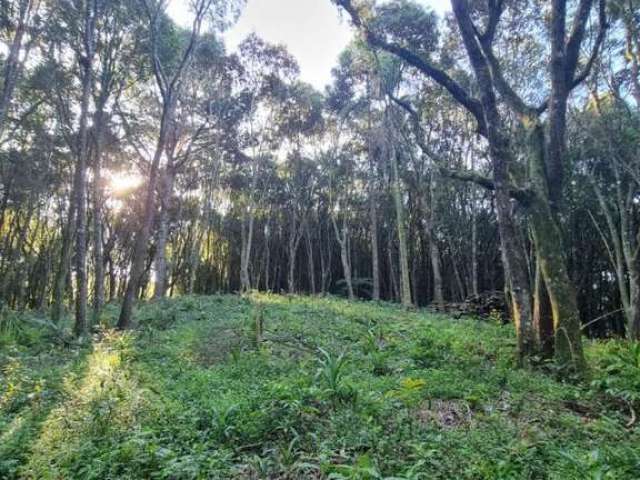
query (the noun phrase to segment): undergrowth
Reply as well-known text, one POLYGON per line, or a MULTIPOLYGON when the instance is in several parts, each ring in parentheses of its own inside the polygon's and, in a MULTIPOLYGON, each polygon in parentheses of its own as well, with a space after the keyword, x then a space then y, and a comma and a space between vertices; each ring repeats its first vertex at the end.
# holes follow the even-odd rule
POLYGON ((181 298, 142 306, 137 316, 138 328, 130 334, 111 331, 118 307, 109 306, 90 344, 77 345, 23 317, 35 315, 4 312, 0 327, 0 478, 167 479, 393 479, 523 479, 640 478, 640 437, 634 417, 640 406, 640 346, 616 341, 588 343, 587 352, 592 368, 590 381, 561 384, 550 371, 515 369, 513 354, 515 343, 510 327, 491 322, 457 320, 391 305, 304 297, 257 295, 246 297, 222 296, 181 298))

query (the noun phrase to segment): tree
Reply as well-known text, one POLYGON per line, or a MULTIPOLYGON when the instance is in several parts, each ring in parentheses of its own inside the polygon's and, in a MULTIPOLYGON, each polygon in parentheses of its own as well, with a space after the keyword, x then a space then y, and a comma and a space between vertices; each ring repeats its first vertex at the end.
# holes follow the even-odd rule
POLYGON ((513 304, 514 319, 518 335, 520 358, 524 361, 537 350, 532 318, 531 290, 524 253, 518 241, 509 199, 516 190, 509 178, 516 162, 511 149, 512 139, 507 129, 506 120, 500 112, 498 94, 507 106, 519 116, 522 126, 530 132, 529 163, 533 189, 517 193, 531 218, 537 256, 552 306, 556 356, 559 363, 581 371, 584 367, 577 306, 562 247, 562 234, 556 210, 561 200, 567 99, 571 91, 586 78, 597 55, 606 25, 603 1, 599 5, 599 32, 590 56, 583 67, 579 69, 579 55, 594 2, 589 0, 580 1, 574 16, 573 29, 567 37, 566 31, 567 13, 565 0, 553 1, 550 12, 549 44, 551 50, 550 77, 551 95, 539 107, 529 107, 509 84, 493 51, 493 47, 505 7, 505 2, 489 0, 482 10, 472 10, 466 0, 451 0, 459 33, 475 76, 479 99, 473 98, 463 86, 428 58, 428 53, 409 43, 405 31, 397 28, 407 9, 419 12, 421 7, 405 2, 393 2, 390 7, 380 10, 375 22, 365 21, 361 7, 348 0, 336 0, 337 4, 347 11, 355 24, 364 34, 371 45, 397 55, 449 92, 477 121, 479 132, 487 139, 493 166, 493 180, 491 186, 495 193, 503 255, 513 304), (546 137, 540 116, 545 112, 549 113, 546 137), (472 18, 472 14, 485 20, 482 27, 472 18))
POLYGON ((8 35, 8 54, 3 63, 2 76, 2 88, 0 92, 0 138, 1 140, 5 129, 6 118, 10 108, 15 89, 22 74, 25 61, 28 57, 29 53, 38 34, 37 13, 40 7, 40 0, 4 0, 0 5, 2 9, 0 16, 0 23, 6 31, 1 33, 8 35))
POLYGON ((228 8, 233 6, 231 2, 208 0, 197 0, 194 4, 194 15, 191 31, 181 53, 171 58, 169 62, 161 54, 164 29, 169 25, 164 10, 167 4, 153 0, 143 0, 145 10, 149 23, 149 34, 150 38, 149 55, 162 106, 159 131, 147 182, 142 225, 136 237, 129 278, 117 327, 124 330, 130 326, 134 299, 141 282, 146 254, 147 244, 150 235, 156 208, 156 191, 158 184, 160 163, 166 149, 171 125, 174 120, 176 103, 183 87, 184 74, 193 58, 203 23, 207 15, 214 13, 220 21, 226 17, 228 8))

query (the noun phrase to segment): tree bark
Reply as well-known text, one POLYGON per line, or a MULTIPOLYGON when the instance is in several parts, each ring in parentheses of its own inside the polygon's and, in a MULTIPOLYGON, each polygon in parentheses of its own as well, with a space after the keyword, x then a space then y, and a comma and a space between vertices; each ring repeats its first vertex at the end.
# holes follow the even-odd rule
POLYGON ((312 295, 316 295, 315 266, 314 256, 310 222, 307 222, 306 227, 306 241, 307 251, 308 271, 310 292, 312 295))
POLYGON ((242 292, 247 292, 251 290, 251 283, 249 269, 253 238, 254 218, 253 210, 250 206, 249 211, 245 211, 242 221, 242 231, 241 260, 241 268, 240 272, 241 288, 242 292))
POLYGON ((372 299, 375 301, 380 300, 380 273, 379 250, 378 240, 377 185, 375 158, 373 144, 373 134, 371 122, 371 91, 370 78, 367 79, 368 113, 367 120, 368 124, 367 141, 368 165, 369 170, 368 175, 368 185, 369 207, 370 226, 372 266, 372 299))
POLYGON ((535 350, 535 340, 532 323, 531 294, 526 256, 518 240, 517 229, 513 216, 510 199, 509 166, 512 162, 510 147, 498 110, 489 64, 476 39, 476 33, 470 18, 466 0, 452 0, 453 10, 462 35, 465 46, 479 86, 482 108, 486 126, 495 187, 495 203, 506 275, 511 291, 512 310, 518 339, 518 355, 521 363, 526 363, 535 350))
POLYGON ((75 260, 76 280, 76 315, 74 329, 76 335, 80 337, 85 335, 88 329, 87 312, 88 291, 86 265, 87 247, 87 222, 86 205, 87 185, 86 174, 89 154, 88 129, 89 104, 91 97, 93 68, 95 24, 98 13, 97 8, 97 0, 85 0, 83 43, 83 52, 79 60, 82 78, 82 93, 81 97, 76 170, 76 250, 75 260))
POLYGON ((349 230, 346 219, 343 219, 342 231, 341 233, 338 227, 335 218, 331 216, 332 221, 336 237, 340 246, 340 254, 348 296, 349 300, 354 300, 355 296, 353 288, 351 266, 348 249, 349 234, 349 230))
POLYGON ((399 173, 397 153, 394 147, 390 145, 389 153, 393 171, 393 190, 394 204, 396 212, 397 234, 398 234, 400 261, 400 271, 401 275, 400 279, 401 303, 406 307, 412 307, 411 291, 409 275, 408 256, 404 218, 404 209, 402 195, 401 181, 399 173))
MULTIPOLYGON (((175 176, 173 165, 173 161, 169 160, 163 174, 160 189, 161 193, 158 217, 158 228, 155 259, 154 299, 157 300, 164 298, 166 294, 168 282, 167 249, 167 245, 169 233, 169 216, 171 208, 171 201, 173 194, 173 188, 175 176)), ((172 154, 168 152, 168 157, 171 158, 172 154)))
POLYGON ((20 60, 20 55, 34 4, 31 0, 18 0, 18 15, 17 22, 9 48, 8 55, 4 62, 3 77, 3 86, 0 92, 0 138, 2 138, 7 116, 13 96, 14 91, 20 77, 24 60, 20 60))
POLYGON ((536 258, 536 266, 534 282, 533 315, 533 320, 534 330, 536 334, 537 347, 539 351, 544 358, 550 358, 553 356, 554 344, 553 338, 554 338, 552 311, 551 306, 544 282, 540 263, 536 258))
POLYGON ((169 102, 164 101, 160 130, 156 144, 154 155, 151 165, 149 178, 146 188, 142 224, 135 237, 134 249, 130 271, 122 306, 117 326, 120 330, 130 328, 133 307, 145 270, 145 260, 147 255, 148 243, 156 209, 155 200, 155 194, 157 186, 160 161, 165 148, 167 133, 167 123, 173 107, 173 100, 169 98, 169 102))
POLYGON ((541 125, 535 124, 532 128, 529 139, 531 152, 530 165, 530 175, 532 184, 536 194, 528 209, 537 257, 549 297, 554 325, 554 345, 555 357, 559 364, 581 371, 586 368, 581 339, 580 321, 576 295, 567 271, 567 262, 562 234, 557 221, 557 216, 552 210, 547 183, 544 146, 544 132, 541 125))
POLYGON ((430 198, 430 205, 426 207, 426 202, 423 203, 427 209, 424 222, 426 236, 429 243, 429 254, 433 279, 433 303, 437 306, 442 306, 444 303, 443 286, 443 282, 441 270, 441 259, 440 250, 436 233, 434 220, 436 198, 435 197, 435 169, 431 173, 431 177, 429 181, 429 188, 431 193, 430 198))
POLYGON ((105 298, 104 267, 105 266, 103 248, 103 219, 102 204, 104 199, 101 170, 102 168, 102 155, 104 127, 104 102, 99 101, 94 117, 95 143, 95 149, 93 189, 93 229, 94 237, 93 241, 94 251, 94 277, 93 322, 98 323, 105 298))
POLYGON ((186 67, 192 59, 202 22, 211 3, 211 0, 196 0, 194 4, 195 15, 188 44, 171 78, 167 78, 158 51, 159 42, 158 38, 159 22, 165 12, 161 10, 167 5, 163 3, 156 5, 160 10, 154 10, 148 2, 143 2, 150 21, 151 53, 151 61, 156 82, 162 98, 162 112, 160 120, 160 128, 149 172, 149 178, 145 194, 143 219, 142 224, 136 235, 130 273, 117 326, 120 329, 130 328, 134 302, 145 273, 145 261, 147 254, 148 243, 154 218, 156 207, 155 199, 161 158, 166 147, 170 127, 173 123, 176 103, 181 86, 181 81, 186 67))
POLYGON ((58 325, 63 315, 64 305, 64 299, 71 263, 72 248, 74 235, 76 205, 73 197, 73 193, 71 193, 69 201, 68 216, 66 224, 63 225, 58 267, 55 275, 53 289, 53 302, 51 316, 54 323, 58 325))

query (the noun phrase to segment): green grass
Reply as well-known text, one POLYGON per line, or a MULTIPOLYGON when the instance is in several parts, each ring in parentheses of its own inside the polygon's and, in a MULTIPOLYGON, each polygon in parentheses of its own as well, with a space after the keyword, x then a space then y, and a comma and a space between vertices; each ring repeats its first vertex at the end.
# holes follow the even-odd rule
POLYGON ((0 478, 67 479, 185 478, 240 479, 371 479, 394 478, 413 479, 640 478, 640 436, 637 425, 628 426, 631 409, 640 399, 640 363, 634 366, 636 350, 620 341, 588 344, 592 382, 559 383, 550 369, 528 370, 514 368, 512 328, 473 320, 455 320, 421 311, 409 312, 393 305, 310 298, 255 295, 248 299, 232 296, 190 297, 143 306, 138 313, 139 329, 132 333, 118 333, 107 328, 117 315, 115 306, 105 312, 104 327, 90 345, 80 346, 58 341, 15 318, 0 331, 0 478), (265 329, 258 342, 257 317, 262 316, 265 329))

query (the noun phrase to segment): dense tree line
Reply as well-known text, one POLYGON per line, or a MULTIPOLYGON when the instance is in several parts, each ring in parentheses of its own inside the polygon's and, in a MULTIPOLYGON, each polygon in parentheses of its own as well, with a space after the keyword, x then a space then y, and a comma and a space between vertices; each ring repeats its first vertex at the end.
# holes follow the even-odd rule
POLYGON ((0 299, 6 308, 44 310, 59 323, 67 310, 74 312, 76 334, 84 336, 99 319, 105 302, 122 301, 119 328, 132 325, 134 302, 144 298, 253 289, 391 300, 410 306, 439 305, 497 289, 506 291, 523 363, 535 354, 555 355, 561 364, 583 369, 581 334, 640 338, 640 116, 640 4, 634 0, 520 0, 452 1, 452 13, 443 18, 409 0, 381 2, 334 0, 359 34, 337 60, 332 83, 322 92, 300 81, 298 64, 286 49, 250 35, 233 54, 226 51, 221 35, 243 5, 232 0, 195 0, 188 29, 174 23, 160 0, 1 0, 0 125, 0 299))

